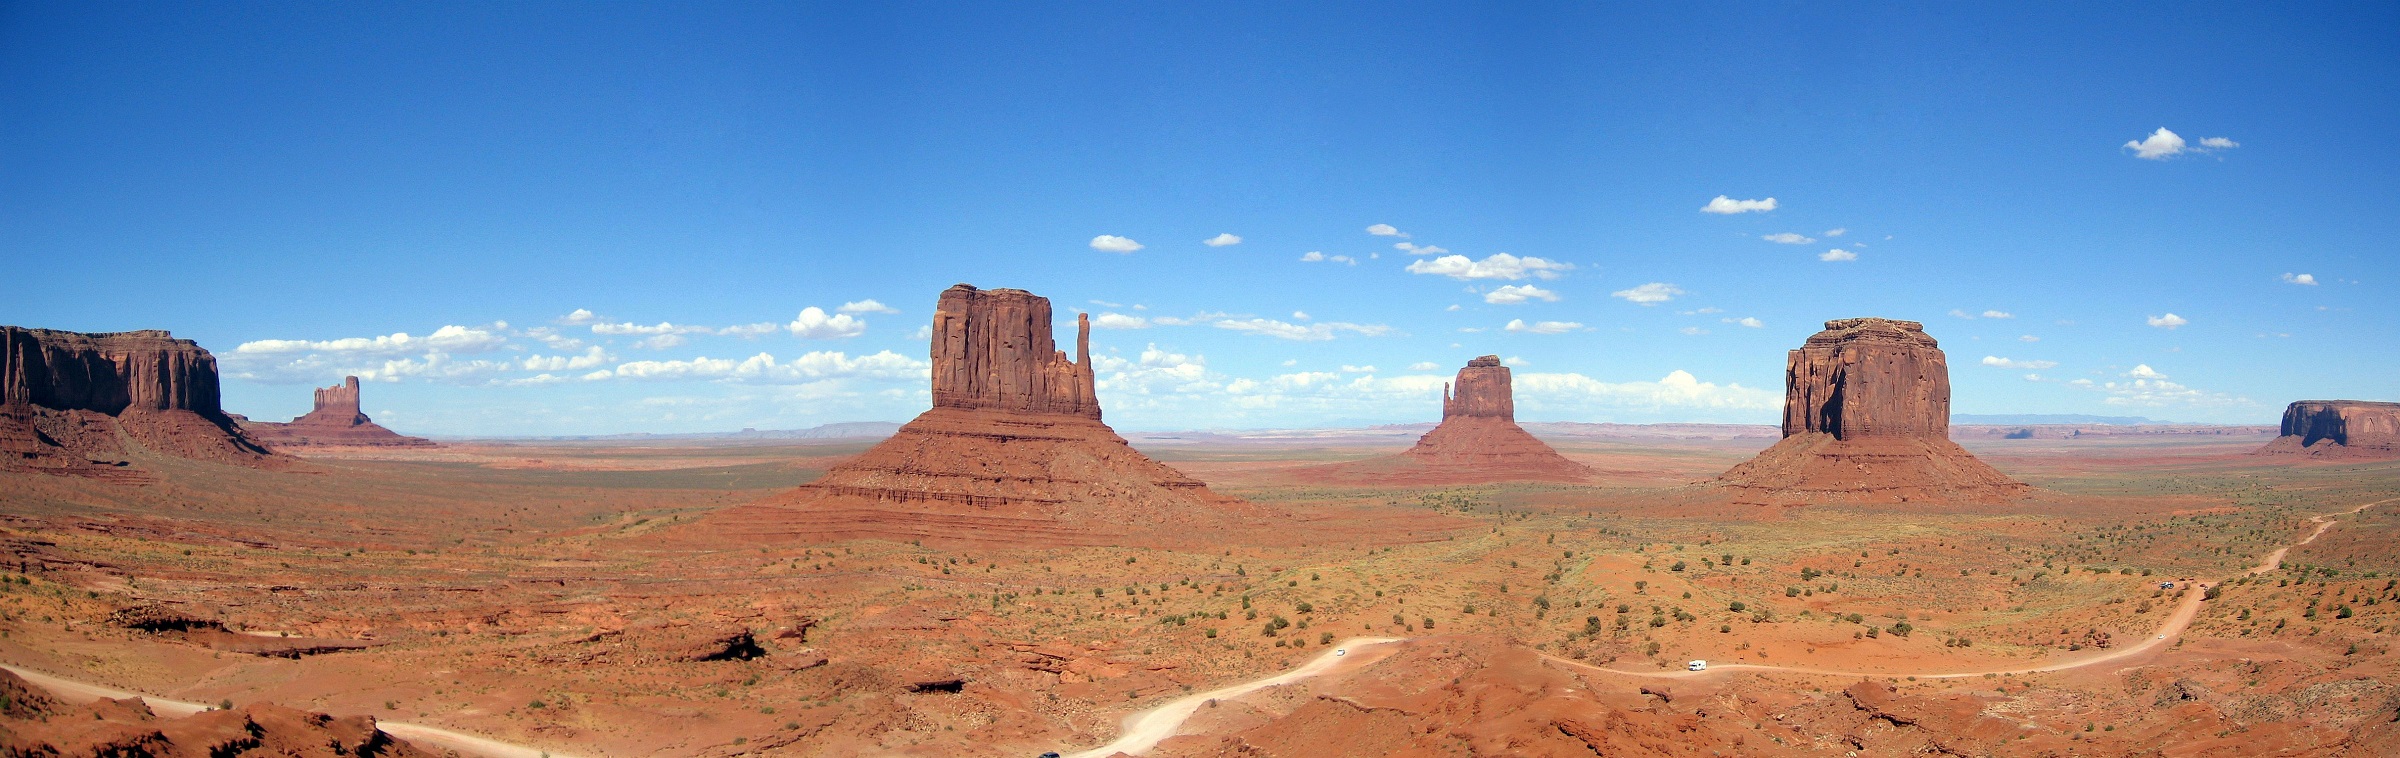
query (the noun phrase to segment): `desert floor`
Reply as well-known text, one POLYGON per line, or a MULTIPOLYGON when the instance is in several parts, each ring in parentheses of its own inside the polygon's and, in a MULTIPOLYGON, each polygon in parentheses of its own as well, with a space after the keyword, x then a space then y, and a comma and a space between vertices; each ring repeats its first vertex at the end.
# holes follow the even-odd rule
POLYGON ((562 755, 1026 755, 1093 748, 1119 737, 1126 719, 1192 696, 1301 668, 1349 638, 1393 638, 1304 678, 1199 702, 1151 755, 1573 754, 1574 744, 1670 754, 1902 754, 1932 747, 1964 754, 2371 755, 2400 751, 2400 686, 2390 642, 2400 630, 2400 501, 2345 515, 2256 575, 2262 559, 2361 506, 2400 498, 2400 462, 2309 462, 2251 457, 2258 434, 2171 434, 2090 439, 1961 439, 1972 451, 2040 493, 2003 504, 1738 506, 1700 483, 1774 441, 1759 436, 1570 436, 1551 442, 1602 473, 1591 484, 1381 488, 1312 484, 1297 468, 1396 451, 1405 436, 1134 439, 1136 446, 1225 492, 1289 510, 1294 522, 1271 544, 1226 543, 1206 550, 857 542, 733 547, 691 538, 700 516, 801 485, 868 443, 469 443, 424 452, 320 454, 285 472, 146 458, 147 484, 8 475, 0 480, 0 663, 81 682, 197 703, 265 702, 442 728, 562 755), (1656 677, 1697 658, 1716 668, 1702 676, 1656 677), (2191 620, 2171 641, 2155 638, 2182 607, 2191 620))

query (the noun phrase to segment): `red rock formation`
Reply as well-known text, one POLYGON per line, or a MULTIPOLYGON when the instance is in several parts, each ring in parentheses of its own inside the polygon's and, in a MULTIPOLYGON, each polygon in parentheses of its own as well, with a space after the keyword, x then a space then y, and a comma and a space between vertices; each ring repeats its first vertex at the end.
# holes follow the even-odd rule
POLYGON ((313 410, 289 423, 249 422, 242 425, 255 439, 272 447, 434 447, 434 443, 425 439, 400 435, 376 424, 360 410, 360 383, 356 376, 347 376, 342 385, 315 389, 313 410))
POLYGON ((126 466, 130 447, 171 456, 253 465, 271 461, 270 453, 247 439, 221 410, 217 369, 213 356, 193 342, 157 330, 96 334, 0 326, 0 468, 76 474, 106 474, 126 466))
POLYGON ((1906 502, 2001 499, 2024 493, 2027 488, 1980 461, 1948 438, 1949 398, 1946 358, 1920 323, 1873 318, 1832 320, 1787 357, 1787 390, 1782 441, 1720 476, 1717 481, 1742 491, 1744 497, 1782 503, 1841 502, 1906 502))
POLYGON ((1089 321, 1080 318, 1076 361, 1054 347, 1049 301, 1018 289, 981 290, 962 284, 945 291, 936 310, 931 348, 934 407, 873 448, 798 490, 719 513, 702 524, 708 537, 822 541, 855 538, 991 543, 1114 544, 1181 540, 1184 528, 1236 527, 1270 513, 1253 505, 1213 493, 1204 484, 1140 454, 1102 422, 1089 355, 1089 321))
POLYGON ((1460 484, 1505 481, 1582 481, 1594 473, 1587 467, 1567 459, 1514 422, 1513 383, 1511 371, 1496 355, 1473 358, 1444 390, 1442 423, 1419 439, 1411 449, 1396 455, 1293 471, 1297 477, 1314 481, 1365 482, 1404 484, 1460 484))
POLYGON ((275 756, 291 758, 429 758, 434 755, 380 730, 373 716, 334 717, 270 704, 253 704, 237 710, 211 710, 179 718, 159 718, 141 698, 103 699, 72 706, 32 686, 13 672, 0 670, 0 756, 153 756, 157 758, 213 758, 217 756, 275 756))
POLYGON ((2264 455, 2301 455, 2331 458, 2373 458, 2400 457, 2400 403, 2334 400, 2330 401, 2299 401, 2291 403, 2283 417, 2279 436, 2257 452, 2264 455))

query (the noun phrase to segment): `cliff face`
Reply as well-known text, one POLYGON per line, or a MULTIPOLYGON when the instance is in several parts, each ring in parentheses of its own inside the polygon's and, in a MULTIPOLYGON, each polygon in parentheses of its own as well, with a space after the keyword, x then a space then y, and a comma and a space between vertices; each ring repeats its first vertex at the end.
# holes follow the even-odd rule
POLYGON ((1830 433, 1840 440, 1873 437, 1945 438, 1949 423, 1949 389, 1946 361, 1935 340, 1924 332, 1921 323, 1877 318, 1858 318, 1827 321, 1824 329, 1787 355, 1787 398, 1782 429, 1787 437, 1810 432, 1830 433))
POLYGON ((1497 418, 1513 422, 1514 415, 1512 374, 1509 368, 1502 365, 1498 356, 1490 355, 1473 359, 1457 373, 1454 386, 1445 386, 1444 421, 1457 417, 1497 418))
POLYGON ((981 290, 961 284, 941 293, 931 332, 933 408, 903 426, 891 437, 804 487, 760 503, 730 509, 710 518, 695 539, 818 540, 872 538, 994 544, 1152 544, 1197 538, 1190 534, 1238 527, 1270 511, 1211 491, 1203 484, 1136 451, 1102 422, 1089 355, 1089 320, 1080 319, 1076 360, 1071 361, 1053 345, 1050 303, 1020 289, 981 290))
POLYGON ((167 455, 245 464, 263 463, 268 453, 247 439, 221 410, 217 369, 213 356, 193 342, 156 330, 93 334, 0 325, 0 467, 80 474, 103 473, 126 467, 126 443, 167 455))
POLYGON ((436 444, 423 438, 403 436, 377 424, 360 410, 360 382, 356 376, 347 376, 342 384, 314 390, 314 407, 310 412, 287 423, 246 422, 243 427, 253 438, 273 447, 432 447, 436 444))
POLYGON ((1078 316, 1077 358, 1072 361, 1054 347, 1050 304, 1047 299, 1014 289, 982 290, 960 283, 942 293, 933 319, 931 344, 933 405, 938 408, 1073 415, 1101 419, 1090 362, 1088 317, 1078 316))
POLYGON ((1787 355, 1787 389, 1782 441, 1718 477, 1717 482, 1735 489, 1737 498, 1763 503, 1988 501, 2021 495, 2029 489, 1987 465, 1948 438, 1950 395, 1945 356, 1919 323, 1875 318, 1826 321, 1825 328, 1787 355))
POLYGON ((2258 452, 2271 455, 2308 455, 2314 457, 2400 457, 2400 403, 2361 401, 2334 400, 2330 401, 2296 401, 2288 406, 2282 420, 2280 436, 2258 452))

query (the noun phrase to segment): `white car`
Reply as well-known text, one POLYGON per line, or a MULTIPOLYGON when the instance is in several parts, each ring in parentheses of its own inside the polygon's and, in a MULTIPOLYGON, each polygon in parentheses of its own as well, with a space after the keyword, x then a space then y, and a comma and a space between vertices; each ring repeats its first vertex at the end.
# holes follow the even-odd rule
POLYGON ((1338 649, 1334 651, 1334 656, 1340 657, 1346 655, 1346 649, 1338 649))
POLYGON ((1708 663, 1704 660, 1693 660, 1687 663, 1687 670, 1697 672, 1706 670, 1708 663))

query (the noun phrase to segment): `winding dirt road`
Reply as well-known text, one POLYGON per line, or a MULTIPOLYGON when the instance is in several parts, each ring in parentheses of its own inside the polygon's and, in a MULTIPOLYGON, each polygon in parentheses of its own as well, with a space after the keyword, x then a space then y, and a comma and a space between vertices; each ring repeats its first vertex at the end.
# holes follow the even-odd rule
POLYGON ((1300 667, 1277 675, 1184 697, 1125 717, 1121 735, 1115 740, 1098 747, 1070 754, 1067 758, 1101 758, 1121 752, 1132 755, 1144 754, 1165 738, 1172 736, 1197 709, 1210 700, 1234 698, 1264 688, 1296 681, 1329 672, 1338 666, 1353 667, 1362 666, 1388 654, 1389 650, 1378 650, 1372 654, 1363 654, 1360 650, 1401 640, 1395 638, 1353 638, 1339 642, 1337 646, 1300 667))

